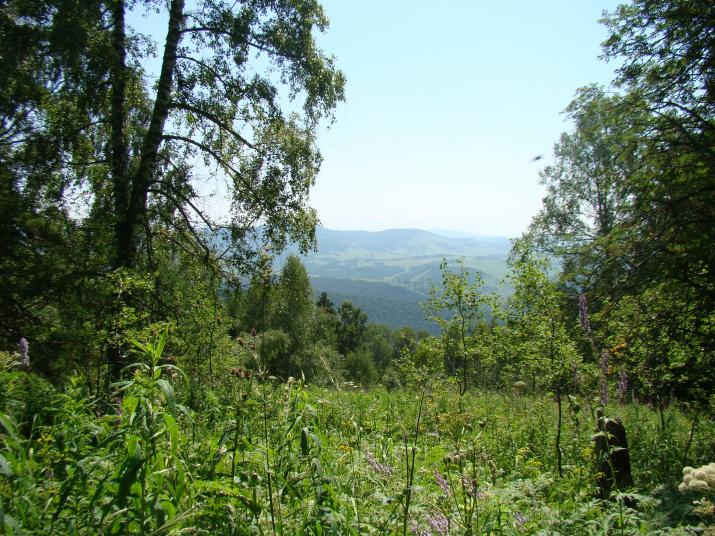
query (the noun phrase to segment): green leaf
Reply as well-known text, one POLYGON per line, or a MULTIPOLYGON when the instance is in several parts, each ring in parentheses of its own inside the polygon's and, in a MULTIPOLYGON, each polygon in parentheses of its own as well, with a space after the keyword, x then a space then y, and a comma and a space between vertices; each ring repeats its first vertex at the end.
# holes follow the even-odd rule
POLYGON ((309 454, 309 450, 308 437, 309 432, 307 427, 303 427, 301 431, 301 452, 303 456, 307 456, 309 454))
POLYGON ((161 389, 164 394, 167 405, 172 416, 176 417, 177 413, 176 403, 175 398, 175 393, 173 387, 170 383, 163 379, 159 379, 156 383, 161 389))

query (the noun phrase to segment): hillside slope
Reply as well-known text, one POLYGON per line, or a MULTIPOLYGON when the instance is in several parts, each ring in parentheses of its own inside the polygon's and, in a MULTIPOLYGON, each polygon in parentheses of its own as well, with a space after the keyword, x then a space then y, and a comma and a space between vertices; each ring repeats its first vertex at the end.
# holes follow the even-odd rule
MULTIPOLYGON (((324 291, 337 306, 348 298, 369 315, 369 322, 386 324, 394 329, 407 325, 416 330, 426 330, 434 334, 439 332, 437 324, 427 322, 420 304, 426 301, 430 285, 441 280, 440 262, 446 258, 452 267, 459 258, 470 271, 480 273, 484 282, 483 291, 507 294, 508 290, 499 285, 506 272, 506 259, 510 246, 509 239, 498 237, 479 237, 462 233, 446 231, 429 232, 417 229, 395 229, 377 232, 359 231, 340 231, 318 228, 317 235, 319 250, 300 257, 312 278, 312 286, 317 296, 324 291), (451 233, 455 236, 442 236, 451 233)), ((289 248, 276 261, 276 268, 280 267, 284 258, 291 253, 297 253, 297 248, 289 248)))

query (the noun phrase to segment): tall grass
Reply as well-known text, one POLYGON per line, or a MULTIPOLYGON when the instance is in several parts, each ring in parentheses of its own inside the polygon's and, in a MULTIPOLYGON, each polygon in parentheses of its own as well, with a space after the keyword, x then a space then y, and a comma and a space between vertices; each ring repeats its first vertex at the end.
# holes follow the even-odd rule
POLYGON ((700 413, 694 433, 689 408, 667 408, 663 421, 654 409, 631 404, 606 408, 610 415, 620 417, 627 429, 636 490, 615 490, 611 501, 597 499, 591 438, 595 428, 585 401, 565 406, 561 442, 563 476, 559 476, 554 445, 557 404, 550 395, 522 396, 512 393, 467 393, 460 403, 453 390, 434 382, 422 390, 319 390, 294 381, 271 380, 241 369, 231 375, 228 392, 203 401, 202 411, 192 411, 180 403, 186 392, 186 380, 176 367, 160 364, 165 334, 149 344, 135 343, 137 362, 129 368, 131 378, 117 385, 116 407, 109 413, 83 394, 76 381, 60 392, 42 389, 44 414, 28 412, 28 390, 16 372, 5 370, 0 376, 5 397, 0 412, 0 534, 79 534, 344 535, 598 534, 689 533, 709 522, 707 514, 696 512, 692 502, 702 497, 677 491, 686 447, 689 464, 696 466, 715 460, 715 427, 711 415, 700 413), (624 508, 621 492, 635 494, 637 508, 624 508))

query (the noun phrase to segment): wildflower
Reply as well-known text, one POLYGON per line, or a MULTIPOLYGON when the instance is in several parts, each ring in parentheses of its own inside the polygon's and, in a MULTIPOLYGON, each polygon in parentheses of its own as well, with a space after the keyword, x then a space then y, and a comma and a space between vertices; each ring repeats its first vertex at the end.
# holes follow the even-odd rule
POLYGON ((601 403, 604 407, 608 405, 608 394, 609 396, 607 383, 605 378, 602 378, 600 382, 600 397, 601 403))
POLYGON ((419 536, 431 536, 431 534, 428 528, 423 528, 415 521, 413 520, 409 523, 411 531, 416 535, 419 536))
POLYGON ((527 519, 520 513, 519 512, 515 512, 514 514, 514 518, 517 525, 520 526, 526 523, 527 519))
POLYGON ((683 481, 679 487, 680 491, 686 491, 686 490, 709 494, 715 494, 715 462, 714 462, 696 469, 691 467, 684 467, 683 472, 684 477, 683 481))
POLYGON ((438 513, 433 517, 428 514, 425 514, 425 518, 431 528, 439 534, 443 536, 447 535, 449 530, 449 521, 442 513, 438 513))
POLYGON ((586 333, 590 333, 590 325, 589 321, 588 312, 587 300, 585 294, 580 294, 579 299, 579 319, 581 327, 586 333))
POLYGON ((28 350, 29 346, 27 341, 25 338, 21 338, 18 347, 18 351, 20 355, 20 364, 25 368, 29 368, 29 357, 28 350))
POLYGON ((468 474, 464 473, 462 476, 462 486, 464 490, 468 496, 480 498, 482 494, 476 494, 476 484, 468 474))
POLYGON ((623 399, 627 391, 628 381, 626 370, 622 369, 619 372, 619 377, 617 386, 617 390, 619 398, 623 399))
POLYGON ((376 473, 382 474, 389 477, 393 475, 395 471, 393 467, 387 464, 384 464, 371 457, 369 453, 366 453, 366 459, 376 473))
POLYGON ((440 487, 444 495, 448 496, 451 488, 449 484, 446 479, 442 476, 438 470, 435 470, 435 478, 439 487, 440 487))
POLYGON ((707 483, 701 480, 693 479, 688 485, 688 490, 703 493, 709 491, 709 487, 707 483))

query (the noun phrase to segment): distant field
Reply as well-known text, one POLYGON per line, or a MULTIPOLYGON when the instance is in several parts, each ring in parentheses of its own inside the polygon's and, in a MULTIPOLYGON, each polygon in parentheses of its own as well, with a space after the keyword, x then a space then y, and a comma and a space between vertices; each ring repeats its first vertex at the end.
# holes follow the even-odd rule
MULTIPOLYGON (((325 291, 337 307, 344 299, 349 299, 369 315, 369 322, 388 325, 394 329, 407 325, 416 330, 425 330, 437 335, 438 325, 426 321, 420 304, 427 300, 430 285, 441 282, 440 264, 445 257, 451 266, 456 268, 458 259, 463 259, 463 265, 473 273, 480 272, 484 284, 483 291, 508 296, 511 289, 500 284, 507 272, 506 260, 510 245, 507 239, 483 237, 449 237, 415 229, 399 229, 373 233, 361 231, 336 231, 320 228, 318 232, 319 251, 300 257, 309 273, 316 296, 325 291)), ((283 257, 296 251, 290 249, 275 261, 279 267, 283 257)))

